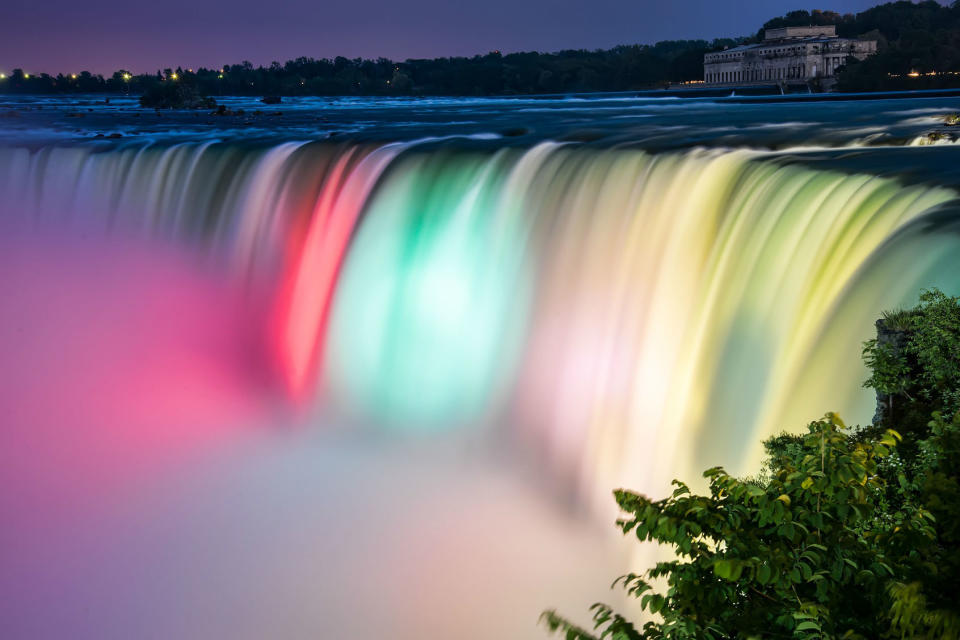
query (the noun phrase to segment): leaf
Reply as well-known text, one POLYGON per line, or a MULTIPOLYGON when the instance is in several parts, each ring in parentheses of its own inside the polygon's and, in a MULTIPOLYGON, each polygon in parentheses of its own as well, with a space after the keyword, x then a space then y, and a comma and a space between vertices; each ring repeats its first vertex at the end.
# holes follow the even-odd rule
POLYGON ((762 564, 757 571, 757 580, 760 584, 765 585, 769 583, 772 577, 773 571, 769 564, 762 564))
POLYGON ((789 496, 785 494, 782 494, 776 498, 778 500, 784 503, 785 505, 790 506, 791 504, 791 500, 789 496))
POLYGON ((730 580, 733 573, 733 563, 729 560, 722 559, 715 562, 713 568, 716 575, 721 578, 730 580))

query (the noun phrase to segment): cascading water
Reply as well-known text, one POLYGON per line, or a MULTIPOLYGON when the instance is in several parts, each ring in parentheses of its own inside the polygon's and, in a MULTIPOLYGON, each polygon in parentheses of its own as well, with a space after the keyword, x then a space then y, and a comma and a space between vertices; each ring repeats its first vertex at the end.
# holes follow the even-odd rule
MULTIPOLYGON (((234 395, 249 399, 256 384, 277 384, 305 422, 361 424, 373 441, 396 440, 415 448, 462 436, 529 462, 556 494, 599 512, 596 522, 610 521, 610 489, 622 485, 657 494, 675 477, 693 478, 700 468, 722 463, 737 474, 755 471, 762 436, 796 428, 830 409, 859 422, 871 416, 872 397, 857 384, 865 376, 858 352, 881 310, 912 303, 921 287, 960 290, 960 211, 955 190, 848 171, 818 168, 773 152, 698 149, 660 154, 547 142, 528 148, 466 148, 430 141, 376 145, 289 143, 266 147, 203 142, 165 145, 14 147, 0 149, 0 216, 7 228, 41 234, 55 228, 77 245, 108 237, 120 242, 172 245, 221 272, 246 300, 229 314, 202 288, 191 300, 224 323, 251 312, 254 337, 235 326, 226 367, 256 368, 234 395), (251 339, 260 356, 235 356, 251 339)), ((207 376, 191 381, 202 398, 207 376)), ((151 323, 147 311, 130 322, 151 323)), ((225 372, 204 364, 221 381, 225 372)), ((155 411, 149 402, 132 410, 155 411)))
POLYGON ((660 490, 670 478, 714 460, 746 473, 756 462, 758 438, 775 430, 798 427, 820 409, 837 409, 862 420, 868 416, 869 394, 855 388, 861 372, 857 351, 880 310, 912 301, 921 286, 956 284, 956 240, 921 228, 957 196, 951 189, 904 185, 893 179, 812 169, 760 152, 703 150, 657 155, 631 150, 595 150, 554 143, 493 152, 419 148, 413 143, 361 147, 292 143, 253 149, 206 143, 163 147, 6 149, 0 152, 0 189, 6 195, 4 216, 113 230, 128 228, 196 245, 245 281, 272 282, 276 289, 270 345, 290 392, 391 429, 434 430, 495 423, 508 426, 496 436, 542 450, 556 473, 570 476, 590 496, 604 502, 610 487, 624 485, 660 490))

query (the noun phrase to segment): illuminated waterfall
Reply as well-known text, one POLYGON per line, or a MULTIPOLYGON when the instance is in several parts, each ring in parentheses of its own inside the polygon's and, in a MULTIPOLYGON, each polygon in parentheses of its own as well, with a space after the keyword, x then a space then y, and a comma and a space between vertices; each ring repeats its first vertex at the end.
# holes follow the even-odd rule
POLYGON ((20 148, 0 149, 0 214, 20 223, 148 235, 191 245, 245 282, 272 285, 273 317, 264 333, 292 396, 383 429, 440 437, 441 431, 474 429, 542 461, 564 489, 602 506, 615 485, 661 492, 670 479, 716 463, 745 474, 756 469, 759 437, 784 429, 796 429, 829 409, 865 422, 872 399, 857 383, 864 377, 858 351, 881 310, 912 302, 922 286, 960 290, 960 240, 951 228, 959 219, 952 189, 900 183, 899 179, 808 168, 766 152, 699 150, 667 154, 544 143, 530 149, 468 150, 438 145, 333 146, 314 143, 251 148, 211 143, 167 146, 20 148))

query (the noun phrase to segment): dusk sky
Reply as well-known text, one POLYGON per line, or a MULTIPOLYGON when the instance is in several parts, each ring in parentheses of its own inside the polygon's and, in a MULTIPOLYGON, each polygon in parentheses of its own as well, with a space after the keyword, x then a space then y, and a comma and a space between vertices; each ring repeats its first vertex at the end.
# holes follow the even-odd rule
MULTIPOLYGON (((299 57, 388 57, 394 59, 477 54, 496 49, 506 52, 525 50, 553 51, 565 48, 605 48, 620 44, 651 43, 660 40, 744 35, 755 31, 765 20, 803 6, 803 0, 485 0, 477 2, 450 0, 264 0, 132 2, 121 0, 5 0, 3 36, 0 40, 0 72, 20 67, 29 72, 75 72, 83 69, 106 74, 120 68, 147 73, 165 67, 215 67, 248 59, 257 65, 299 57)), ((854 13, 879 3, 875 0, 833 0, 825 9, 854 13)))

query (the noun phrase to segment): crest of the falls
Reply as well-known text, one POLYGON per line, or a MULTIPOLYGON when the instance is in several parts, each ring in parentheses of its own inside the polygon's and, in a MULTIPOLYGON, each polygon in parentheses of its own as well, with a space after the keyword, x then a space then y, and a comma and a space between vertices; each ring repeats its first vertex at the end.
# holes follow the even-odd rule
POLYGON ((629 149, 603 149, 548 142, 527 149, 471 150, 412 143, 385 145, 286 144, 255 147, 221 143, 103 147, 0 148, 0 213, 12 225, 71 227, 85 234, 140 234, 188 245, 242 282, 274 290, 272 316, 263 333, 280 375, 298 401, 358 417, 373 429, 415 431, 428 438, 450 429, 474 429, 540 459, 565 490, 604 506, 615 485, 660 492, 670 479, 716 463, 746 474, 756 467, 761 436, 798 427, 827 410, 837 410, 853 421, 869 419, 871 397, 857 382, 864 377, 858 351, 881 310, 912 302, 922 287, 960 288, 960 240, 954 190, 861 173, 819 169, 768 152, 703 150, 658 154, 629 149))

